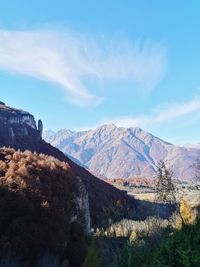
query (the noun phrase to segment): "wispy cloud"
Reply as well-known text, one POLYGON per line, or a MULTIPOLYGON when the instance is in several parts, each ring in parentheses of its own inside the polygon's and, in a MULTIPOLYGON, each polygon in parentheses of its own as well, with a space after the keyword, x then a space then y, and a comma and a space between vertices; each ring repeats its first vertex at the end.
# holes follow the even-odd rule
POLYGON ((99 123, 99 125, 102 124, 106 124, 113 123, 118 126, 123 127, 139 127, 148 129, 152 127, 153 126, 159 126, 165 123, 170 122, 181 117, 183 117, 189 114, 193 114, 195 112, 200 112, 200 96, 195 96, 192 100, 179 103, 163 104, 165 105, 160 106, 153 111, 148 115, 142 114, 138 116, 134 117, 128 116, 124 116, 116 118, 105 120, 99 123))
POLYGON ((84 105, 97 104, 101 102, 103 96, 96 96, 87 86, 85 80, 90 78, 101 79, 108 79, 112 80, 129 79, 138 86, 145 89, 152 89, 162 78, 165 72, 166 62, 165 48, 160 44, 156 44, 148 42, 142 44, 135 42, 120 40, 112 40, 102 41, 86 36, 70 32, 59 32, 45 30, 29 31, 14 31, 0 30, 0 69, 21 74, 26 75, 53 83, 57 85, 64 90, 69 101, 79 105, 84 105))

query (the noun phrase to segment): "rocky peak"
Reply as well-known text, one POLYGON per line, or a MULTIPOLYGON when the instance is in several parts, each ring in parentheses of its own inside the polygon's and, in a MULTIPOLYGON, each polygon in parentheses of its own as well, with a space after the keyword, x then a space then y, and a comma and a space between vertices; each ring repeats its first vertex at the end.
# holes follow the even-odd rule
POLYGON ((155 173, 157 163, 161 160, 165 160, 173 166, 173 171, 176 178, 183 180, 188 180, 193 178, 193 163, 197 157, 200 150, 197 144, 194 148, 185 148, 173 145, 137 127, 126 128, 124 127, 118 127, 113 124, 107 124, 85 132, 80 132, 72 133, 69 137, 65 135, 55 133, 50 139, 46 138, 48 142, 57 147, 66 154, 77 160, 95 174, 101 177, 114 178, 118 177, 123 178, 144 177, 153 177, 155 173))
POLYGON ((98 132, 98 130, 105 131, 111 131, 116 129, 118 127, 114 124, 112 123, 110 124, 105 124, 101 126, 96 129, 98 132))

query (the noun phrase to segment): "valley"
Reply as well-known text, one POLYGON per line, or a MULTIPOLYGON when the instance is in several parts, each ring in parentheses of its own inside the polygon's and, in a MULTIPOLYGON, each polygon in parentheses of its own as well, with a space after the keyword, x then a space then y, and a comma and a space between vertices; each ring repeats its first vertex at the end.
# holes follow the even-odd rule
POLYGON ((200 1, 118 0, 85 0, 28 0, 7 0, 0 3, 0 267, 200 267, 200 63, 200 1))
MULTIPOLYGON (((112 179, 108 180, 108 182, 116 187, 121 190, 134 197, 135 199, 148 201, 153 203, 154 201, 155 203, 155 183, 152 183, 154 184, 148 182, 144 183, 145 182, 140 182, 140 178, 139 180, 136 184, 135 179, 129 180, 128 181, 123 179, 112 179)), ((192 208, 198 207, 200 204, 200 183, 198 182, 185 182, 175 181, 176 187, 176 197, 178 202, 183 198, 189 203, 192 208)))
MULTIPOLYGON (((42 264, 46 267, 52 262, 53 267, 57 267, 60 259, 71 267, 81 266, 88 267, 87 261, 93 261, 96 256, 96 263, 99 256, 104 267, 114 267, 118 266, 114 261, 118 251, 122 254, 127 245, 136 246, 136 241, 143 240, 147 247, 154 235, 158 236, 171 229, 182 228, 184 215, 177 203, 183 203, 187 209, 188 223, 194 223, 198 217, 200 202, 200 184, 190 179, 175 179, 173 172, 168 171, 168 165, 162 165, 169 180, 173 184, 176 202, 156 201, 157 178, 156 163, 154 162, 153 176, 114 178, 96 177, 80 162, 71 155, 67 156, 57 148, 44 141, 42 135, 43 122, 39 120, 37 125, 34 116, 27 112, 10 107, 0 102, 0 196, 1 200, 0 211, 1 216, 0 223, 0 265, 8 263, 10 259, 6 255, 13 252, 12 262, 14 261, 17 267, 26 267, 33 263, 38 267, 42 264), (18 240, 22 229, 17 224, 23 225, 24 229, 21 241, 18 240), (46 228, 48 232, 43 230, 42 241, 38 235, 41 230, 46 228), (10 243, 9 247, 3 245, 2 240, 6 240, 10 243), (12 229, 15 229, 14 238, 11 242, 12 229), (79 258, 73 253, 79 251, 79 258), (52 249, 51 255, 46 254, 52 249), (60 235, 54 236, 55 231, 60 235), (20 250, 15 250, 18 245, 20 250), (109 256, 109 250, 113 250, 109 256), (27 221, 31 222, 30 227, 27 221), (31 234, 34 240, 30 239, 31 234)), ((87 147, 85 155, 89 156, 88 151, 88 146, 95 146, 98 152, 104 147, 104 153, 108 150, 108 157, 97 157, 99 165, 105 164, 109 156, 111 166, 116 164, 114 154, 110 155, 109 149, 105 148, 109 143, 115 152, 114 144, 122 141, 126 137, 132 145, 131 149, 133 152, 133 146, 143 146, 143 152, 148 150, 151 155, 157 155, 161 148, 184 151, 187 156, 184 160, 191 173, 193 157, 199 155, 199 149, 191 149, 177 148, 159 139, 155 141, 153 136, 138 129, 124 129, 113 126, 101 126, 97 131, 86 133, 75 133, 81 140, 80 146, 87 147), (85 135, 94 136, 86 142, 85 135), (138 138, 138 130, 143 139, 138 138), (192 156, 188 162, 187 159, 188 155, 192 156)), ((60 138, 64 138, 62 142, 71 147, 75 147, 71 131, 64 131, 60 138)), ((57 142, 55 137, 51 136, 52 143, 57 142)), ((124 159, 121 164, 125 164, 123 171, 127 168, 124 159)), ((121 154, 117 152, 117 163, 121 154)), ((160 244, 160 239, 153 244, 160 244)), ((142 164, 139 171, 143 173, 142 164)), ((136 160, 143 160, 142 156, 136 160)), ((135 150, 136 156, 140 153, 135 150)), ((120 253, 119 258, 124 256, 120 253)), ((94 161, 95 155, 92 151, 94 161)), ((95 262, 92 267, 97 266, 95 262)), ((77 153, 81 152, 76 148, 77 153)), ((178 154, 174 161, 178 159, 178 154)))

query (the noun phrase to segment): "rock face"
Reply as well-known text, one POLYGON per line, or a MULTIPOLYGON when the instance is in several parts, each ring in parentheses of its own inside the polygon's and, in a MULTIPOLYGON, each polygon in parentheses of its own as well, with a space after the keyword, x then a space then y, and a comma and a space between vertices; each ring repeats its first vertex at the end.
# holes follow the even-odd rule
POLYGON ((196 149, 177 146, 166 142, 139 128, 121 128, 112 124, 110 125, 104 125, 94 130, 79 132, 74 132, 67 130, 61 130, 56 133, 48 132, 44 133, 44 138, 45 140, 61 150, 66 154, 78 160, 97 176, 109 178, 134 178, 135 176, 152 177, 155 173, 157 163, 161 160, 165 160, 172 166, 175 177, 181 180, 188 180, 192 179, 194 175, 193 170, 193 164, 197 157, 200 151, 196 149))
POLYGON ((42 138, 43 128, 43 124, 41 120, 38 120, 38 130, 41 138, 42 138))
POLYGON ((87 191, 89 202, 80 200, 79 205, 85 212, 86 216, 85 220, 87 225, 89 225, 89 220, 87 214, 87 206, 89 205, 90 209, 91 225, 94 227, 108 226, 109 222, 119 220, 123 218, 132 217, 136 215, 137 211, 136 201, 129 197, 126 193, 119 190, 107 183, 97 178, 89 172, 75 163, 56 148, 47 143, 41 139, 41 128, 37 129, 34 117, 27 112, 0 105, 0 146, 4 146, 22 150, 29 150, 33 152, 42 153, 46 155, 50 155, 60 160, 60 161, 68 163, 75 177, 79 177, 87 191))
POLYGON ((35 120, 33 116, 29 113, 21 110, 11 108, 5 105, 0 105, 0 141, 1 139, 5 146, 14 146, 14 144, 21 141, 23 146, 23 138, 27 138, 31 132, 34 136, 34 138, 39 139, 41 138, 40 133, 37 129, 35 120))

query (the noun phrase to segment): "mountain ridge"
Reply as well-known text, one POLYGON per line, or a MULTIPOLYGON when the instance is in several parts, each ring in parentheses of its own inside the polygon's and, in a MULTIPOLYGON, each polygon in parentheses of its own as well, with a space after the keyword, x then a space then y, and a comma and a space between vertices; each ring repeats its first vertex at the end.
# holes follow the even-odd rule
POLYGON ((75 132, 67 129, 63 129, 48 137, 45 132, 43 136, 45 140, 66 154, 76 159, 89 169, 94 174, 101 177, 112 178, 130 178, 143 176, 151 178, 154 176, 157 164, 160 160, 164 160, 170 164, 176 177, 181 180, 189 180, 193 179, 193 165, 198 153, 198 149, 188 148, 174 145, 159 138, 137 127, 123 128, 125 127, 118 127, 113 124, 106 124, 91 130, 75 132))

